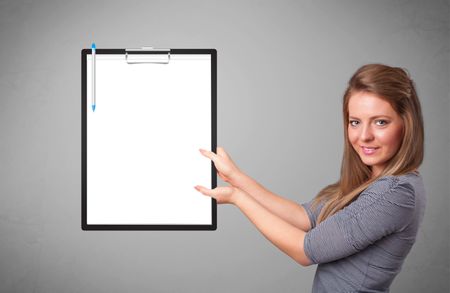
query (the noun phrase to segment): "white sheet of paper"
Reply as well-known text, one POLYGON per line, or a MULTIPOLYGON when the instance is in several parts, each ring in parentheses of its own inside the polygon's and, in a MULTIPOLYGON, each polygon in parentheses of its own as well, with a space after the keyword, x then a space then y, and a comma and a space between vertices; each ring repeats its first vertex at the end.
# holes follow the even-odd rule
POLYGON ((200 154, 199 148, 211 149, 211 64, 210 55, 172 55, 169 64, 127 64, 124 55, 116 55, 96 54, 96 108, 94 113, 91 107, 91 55, 87 59, 87 225, 113 224, 120 225, 155 225, 212 224, 211 200, 194 189, 197 184, 211 188, 211 161, 200 154))

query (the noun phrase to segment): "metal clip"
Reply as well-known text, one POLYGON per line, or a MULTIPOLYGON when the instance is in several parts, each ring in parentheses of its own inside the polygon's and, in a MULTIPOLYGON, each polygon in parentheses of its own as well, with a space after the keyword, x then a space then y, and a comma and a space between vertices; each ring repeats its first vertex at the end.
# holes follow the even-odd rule
POLYGON ((140 48, 136 48, 126 49, 125 57, 128 64, 154 63, 165 64, 169 64, 170 60, 170 49, 166 49, 149 47, 144 47, 140 48))

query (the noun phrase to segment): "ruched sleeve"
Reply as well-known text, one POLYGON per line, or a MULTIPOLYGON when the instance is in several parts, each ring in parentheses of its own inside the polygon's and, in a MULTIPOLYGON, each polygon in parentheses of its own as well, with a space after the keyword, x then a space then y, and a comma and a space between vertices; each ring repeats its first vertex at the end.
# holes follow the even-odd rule
POLYGON ((304 207, 310 221, 311 227, 311 229, 315 228, 317 220, 323 206, 323 203, 320 203, 314 207, 312 207, 312 202, 313 204, 314 199, 310 201, 305 203, 300 204, 304 207))
MULTIPOLYGON (((317 225, 305 235, 304 244, 305 253, 314 264, 330 262, 343 258, 358 252, 385 236, 400 230, 406 228, 411 221, 415 206, 414 190, 411 184, 407 182, 402 182, 398 177, 392 176, 387 176, 379 179, 361 193, 359 197, 349 205, 324 221, 317 225)), ((308 212, 312 224, 317 219, 315 214, 308 212)))

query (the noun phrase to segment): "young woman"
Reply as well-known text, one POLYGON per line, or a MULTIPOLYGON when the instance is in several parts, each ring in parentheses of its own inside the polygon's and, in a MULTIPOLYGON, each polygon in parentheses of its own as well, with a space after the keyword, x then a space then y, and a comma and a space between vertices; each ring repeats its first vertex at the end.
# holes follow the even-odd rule
POLYGON ((272 193, 239 169, 222 147, 217 147, 217 154, 204 150, 199 151, 213 161, 219 176, 231 186, 219 187, 212 190, 201 186, 194 187, 205 195, 215 198, 217 202, 234 204, 244 213, 263 235, 281 250, 303 266, 318 264, 313 284, 313 292, 388 292, 392 281, 399 272, 406 257, 415 241, 418 229, 423 217, 426 199, 422 178, 417 169, 421 165, 424 154, 424 132, 421 108, 413 82, 403 69, 379 64, 368 64, 358 69, 350 80, 343 98, 344 139, 345 143, 340 178, 337 182, 326 187, 312 200, 301 205, 272 193))

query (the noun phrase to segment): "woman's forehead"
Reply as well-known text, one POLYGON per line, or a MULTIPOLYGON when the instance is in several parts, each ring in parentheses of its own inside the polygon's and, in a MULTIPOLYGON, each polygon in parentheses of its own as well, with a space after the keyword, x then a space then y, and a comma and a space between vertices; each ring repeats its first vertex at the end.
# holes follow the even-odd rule
POLYGON ((357 92, 352 95, 349 99, 348 107, 349 117, 360 118, 374 118, 380 116, 390 116, 388 117, 396 116, 397 114, 389 102, 382 98, 374 94, 365 92, 357 92))

